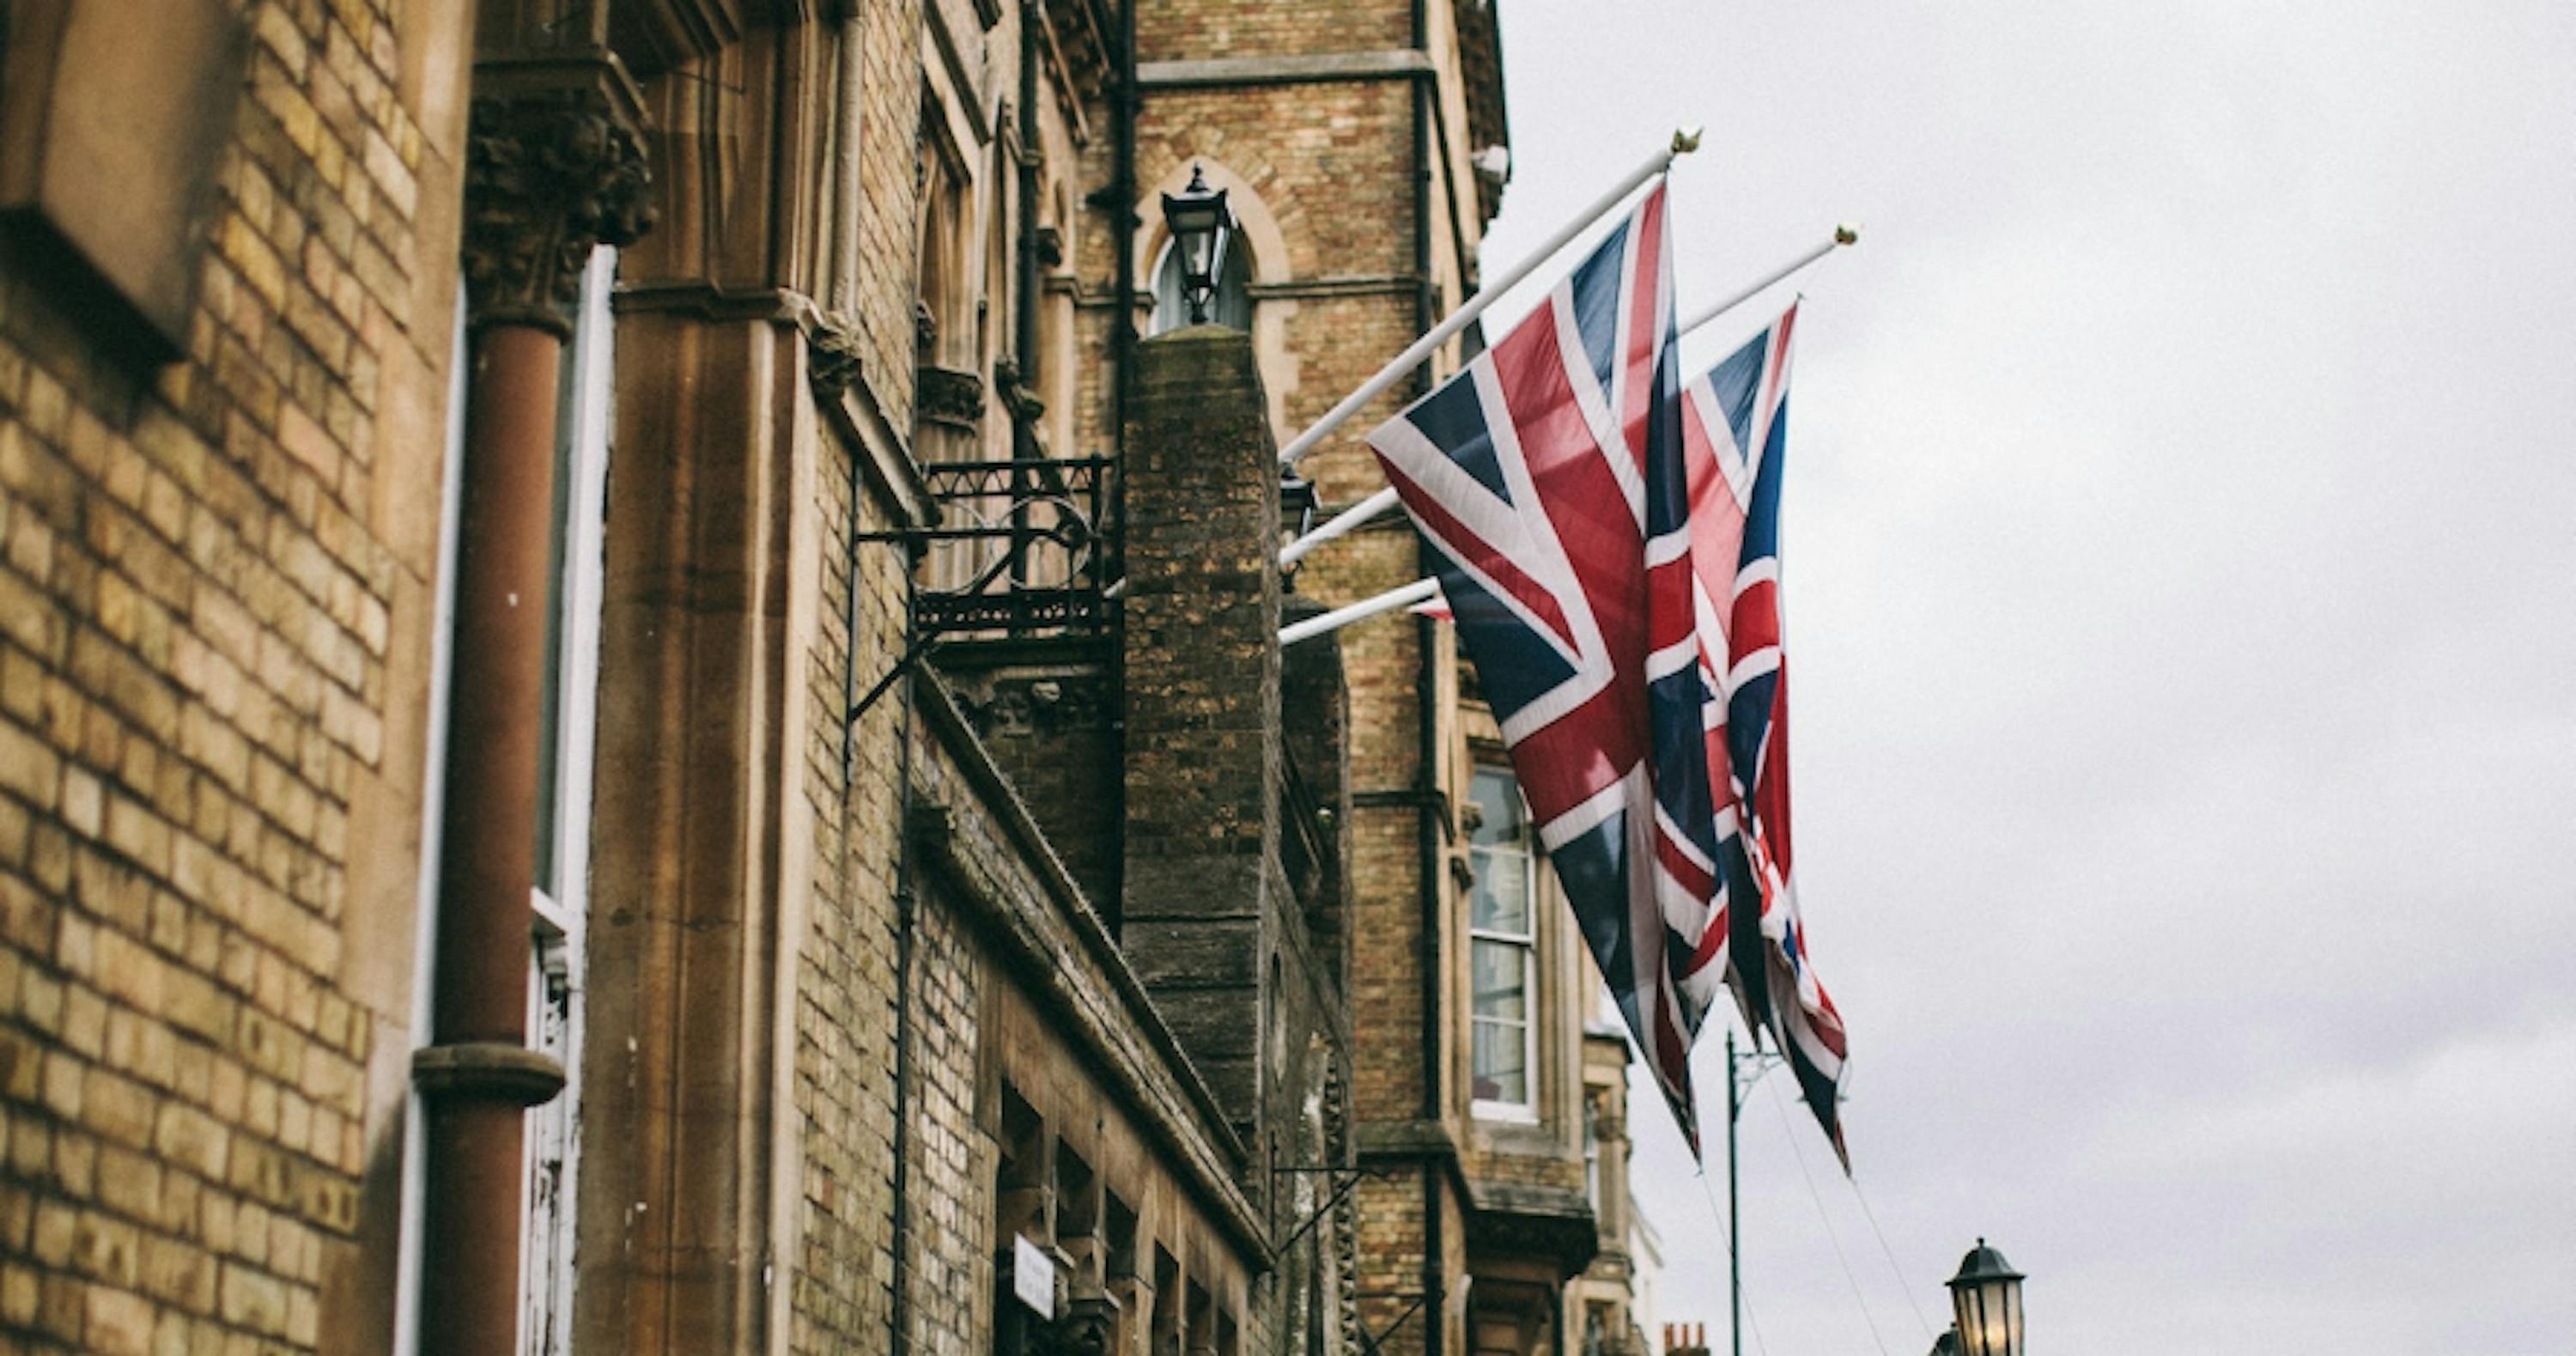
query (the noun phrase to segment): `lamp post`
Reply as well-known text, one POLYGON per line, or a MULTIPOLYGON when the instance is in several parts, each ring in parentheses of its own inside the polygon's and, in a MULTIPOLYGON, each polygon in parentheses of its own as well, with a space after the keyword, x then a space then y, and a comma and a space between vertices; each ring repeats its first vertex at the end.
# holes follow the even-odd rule
POLYGON ((1957 1274, 1947 1282, 1952 1297, 1959 1356, 2023 1356, 2022 1275, 1981 1237, 1976 1247, 1964 1257, 1957 1274))
POLYGON ((1225 189, 1210 189, 1204 182, 1201 167, 1194 164, 1190 181, 1179 195, 1162 194, 1162 209, 1181 265, 1184 294, 1193 324, 1207 323, 1207 305, 1217 290, 1234 224, 1225 189))

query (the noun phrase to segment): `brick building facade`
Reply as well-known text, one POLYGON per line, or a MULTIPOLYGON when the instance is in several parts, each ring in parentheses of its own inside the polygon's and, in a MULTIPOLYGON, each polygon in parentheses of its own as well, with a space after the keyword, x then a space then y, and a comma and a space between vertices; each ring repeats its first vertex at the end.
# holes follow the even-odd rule
MULTIPOLYGON (((1440 627, 1405 619, 1281 652, 1280 618, 1414 577, 1411 534, 1374 531, 1283 581, 1275 446, 1471 289, 1503 136, 1497 38, 1487 4, 1003 0, 18 0, 0 63, 0 1351, 330 1351, 1465 1352, 1565 1345, 1567 1287, 1599 1250, 1583 1144, 1626 1094, 1581 1036, 1592 1003, 1563 926, 1529 924, 1520 1100, 1478 1096, 1476 869, 1479 717, 1440 627), (1156 200, 1197 167, 1231 191, 1242 219, 1241 331, 1169 326, 1156 200)), ((1310 464, 1328 503, 1376 488, 1348 438, 1310 464)), ((1599 1266, 1577 1306, 1617 1297, 1599 1266)))

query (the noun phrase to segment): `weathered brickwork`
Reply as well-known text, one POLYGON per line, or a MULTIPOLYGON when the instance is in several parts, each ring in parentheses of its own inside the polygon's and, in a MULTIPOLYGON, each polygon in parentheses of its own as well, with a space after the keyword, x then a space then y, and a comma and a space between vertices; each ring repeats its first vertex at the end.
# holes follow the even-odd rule
POLYGON ((389 1275, 360 1246, 389 1240, 403 1058, 406 1054, 431 580, 453 269, 459 127, 434 59, 461 41, 453 16, 398 15, 386 3, 288 4, 244 6, 248 42, 237 105, 207 111, 228 125, 185 358, 144 378, 105 355, 113 337, 39 278, 14 269, 0 279, 0 1123, 0 1348, 105 1352, 353 1349, 379 1340, 389 1319, 356 1302, 389 1275))
MULTIPOLYGON (((1489 725, 1462 711, 1454 639, 1447 628, 1398 616, 1357 625, 1339 635, 1350 699, 1352 919, 1360 936, 1347 983, 1355 1037, 1353 1103, 1362 1123, 1360 1151, 1408 1180, 1368 1183, 1359 1196, 1363 1291, 1399 1296, 1435 1291, 1431 1316, 1398 1333, 1398 1349, 1454 1351, 1503 1331, 1554 1342, 1542 1278, 1580 1268, 1585 1254, 1579 1032, 1588 1009, 1577 941, 1557 910, 1541 930, 1539 1095, 1532 1126, 1490 1122, 1468 1115, 1465 855, 1456 813, 1476 749, 1499 753, 1489 725), (1473 1314, 1460 1303, 1472 1256, 1490 1295, 1473 1314)), ((1138 33, 1147 82, 1138 122, 1135 205, 1147 221, 1129 262, 1144 287, 1161 245, 1152 196, 1200 164, 1229 187, 1244 225, 1234 244, 1254 258, 1252 327, 1281 440, 1303 430, 1474 288, 1481 231, 1500 187, 1469 168, 1477 151, 1504 140, 1489 14, 1440 3, 1249 6, 1222 0, 1183 0, 1146 9, 1138 33)), ((1345 538, 1301 566, 1298 593, 1326 604, 1359 600, 1420 578, 1425 563, 1409 529, 1394 522, 1345 538)), ((1326 514, 1371 495, 1385 483, 1360 438, 1460 360, 1455 347, 1350 420, 1298 469, 1317 484, 1326 514)), ((1104 231, 1080 255, 1094 343, 1108 344, 1118 260, 1104 231)), ((1367 1322, 1392 1323, 1402 1300, 1364 1304, 1367 1322)), ((1086 391, 1106 411, 1114 394, 1105 380, 1086 391)))
MULTIPOLYGON (((811 657, 816 711, 812 757, 829 765, 842 799, 815 807, 836 853, 837 899, 817 902, 796 969, 795 1062, 804 1180, 797 1211, 797 1252, 789 1283, 795 1352, 889 1349, 894 1343, 896 1111, 897 897, 908 715, 900 698, 880 700, 855 723, 844 719, 849 704, 903 658, 907 634, 909 550, 882 537, 901 520, 852 450, 826 444, 821 537, 834 544, 867 537, 852 549, 822 551, 827 642, 811 657)), ((880 132, 858 138, 857 238, 842 256, 850 271, 835 281, 837 321, 856 342, 855 392, 898 430, 911 424, 916 176, 912 129, 919 116, 920 7, 910 0, 861 7, 859 125, 880 132)))
POLYGON ((1240 0, 1175 0, 1141 7, 1137 32, 1139 60, 1148 62, 1238 55, 1306 55, 1404 47, 1412 44, 1408 4, 1368 0, 1328 0, 1324 3, 1285 5, 1245 3, 1240 0))

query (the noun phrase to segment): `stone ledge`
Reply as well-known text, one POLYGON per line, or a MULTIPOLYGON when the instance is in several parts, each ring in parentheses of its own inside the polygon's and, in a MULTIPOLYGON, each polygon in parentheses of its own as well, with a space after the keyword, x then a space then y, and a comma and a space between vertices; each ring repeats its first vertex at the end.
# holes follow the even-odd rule
POLYGON ((425 1047, 413 1052, 412 1081, 425 1100, 448 1099, 488 1101, 532 1107, 549 1102, 561 1092, 567 1080, 562 1063, 541 1052, 506 1042, 466 1042, 425 1047))
POLYGON ((1418 49, 1400 48, 1357 52, 1269 57, 1243 57, 1138 63, 1136 81, 1145 90, 1202 87, 1235 87, 1347 80, 1411 79, 1436 73, 1428 53, 1418 49))

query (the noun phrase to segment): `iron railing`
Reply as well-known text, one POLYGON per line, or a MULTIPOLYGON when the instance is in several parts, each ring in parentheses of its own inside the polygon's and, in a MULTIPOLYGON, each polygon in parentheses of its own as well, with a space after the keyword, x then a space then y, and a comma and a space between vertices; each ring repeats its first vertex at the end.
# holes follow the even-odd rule
POLYGON ((930 549, 914 611, 923 640, 1105 635, 1113 606, 1106 593, 1120 565, 1116 536, 1108 521, 1114 501, 1112 459, 1092 457, 934 463, 921 468, 941 517, 924 535, 930 549))

